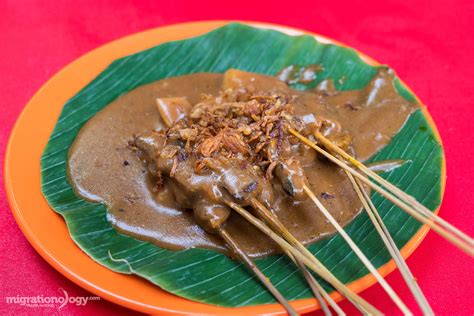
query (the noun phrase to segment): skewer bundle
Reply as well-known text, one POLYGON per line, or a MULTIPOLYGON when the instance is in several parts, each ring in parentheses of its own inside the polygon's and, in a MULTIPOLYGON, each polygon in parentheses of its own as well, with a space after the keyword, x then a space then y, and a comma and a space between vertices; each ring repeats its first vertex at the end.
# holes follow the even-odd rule
MULTIPOLYGON (((412 197, 378 175, 320 132, 318 126, 302 127, 300 121, 294 119, 291 109, 291 98, 279 95, 259 95, 243 94, 233 95, 227 91, 233 99, 226 103, 211 97, 200 104, 188 109, 189 117, 184 119, 180 113, 178 122, 171 118, 165 119, 169 126, 168 130, 153 135, 153 140, 162 150, 157 158, 154 153, 149 153, 158 169, 157 174, 172 178, 177 188, 189 188, 192 184, 189 174, 198 173, 207 168, 219 174, 219 189, 209 189, 208 183, 187 192, 197 204, 184 204, 183 208, 192 208, 199 224, 207 231, 220 236, 233 255, 241 259, 291 315, 296 315, 295 310, 243 250, 235 239, 224 227, 230 212, 235 212, 274 241, 301 271, 326 315, 331 315, 330 306, 339 315, 345 314, 309 272, 314 272, 330 284, 365 315, 381 315, 382 313, 339 281, 283 224, 272 209, 272 203, 264 183, 258 180, 248 183, 237 183, 225 176, 230 172, 242 172, 225 163, 219 157, 239 162, 250 162, 265 169, 267 179, 275 176, 287 193, 295 199, 310 198, 316 207, 315 211, 321 212, 341 236, 402 312, 407 316, 412 313, 392 288, 379 273, 370 261, 311 190, 297 161, 287 152, 280 150, 284 141, 291 138, 311 148, 344 171, 376 230, 396 264, 424 314, 433 315, 432 310, 401 254, 364 186, 369 187, 470 255, 474 257, 474 240, 439 217, 412 197), (267 137, 265 143, 259 143, 256 135, 267 137), (212 208, 213 216, 203 217, 198 214, 207 214, 212 208), (299 172, 287 172, 291 168, 299 172), (189 157, 200 157, 193 160, 189 157)), ((133 145, 145 152, 149 151, 150 139, 136 138, 133 145)), ((249 178, 259 174, 251 168, 249 178)), ((162 102, 158 102, 158 106, 164 106, 162 102)))

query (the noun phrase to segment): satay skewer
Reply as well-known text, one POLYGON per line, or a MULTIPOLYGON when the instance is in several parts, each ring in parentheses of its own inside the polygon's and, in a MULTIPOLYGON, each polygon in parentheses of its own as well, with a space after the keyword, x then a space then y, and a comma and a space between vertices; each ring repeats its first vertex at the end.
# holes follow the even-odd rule
POLYGON ((341 282, 318 260, 303 246, 296 248, 289 243, 277 234, 263 222, 255 217, 239 205, 233 202, 228 201, 225 203, 250 223, 269 237, 274 241, 285 251, 289 252, 309 268, 324 279, 343 295, 345 296, 355 304, 359 306, 359 308, 363 310, 365 315, 382 315, 382 313, 347 287, 341 282))
MULTIPOLYGON (((298 259, 296 259, 289 251, 284 251, 286 255, 290 258, 301 271, 311 290, 313 294, 317 300, 325 316, 331 316, 332 314, 327 305, 323 297, 323 291, 325 291, 307 269, 305 265, 298 259)), ((342 314, 336 313, 340 316, 342 314)))
POLYGON ((217 229, 218 234, 222 237, 232 252, 234 254, 240 258, 255 274, 259 279, 278 301, 287 311, 289 315, 294 316, 298 314, 285 298, 257 266, 253 260, 241 249, 235 239, 231 237, 227 231, 221 227, 217 229))
POLYGON ((319 132, 315 132, 316 139, 327 148, 334 151, 353 165, 365 174, 385 187, 396 196, 409 204, 418 211, 436 222, 447 230, 451 232, 466 242, 473 242, 472 238, 451 224, 435 214, 411 196, 388 181, 386 180, 359 161, 340 148, 319 132))
MULTIPOLYGON (((314 257, 299 240, 297 240, 273 213, 264 205, 256 199, 251 199, 251 204, 258 215, 260 217, 273 229, 279 233, 291 244, 297 247, 301 251, 307 255, 307 256, 314 257)), ((366 312, 364 308, 356 303, 357 302, 352 301, 350 297, 347 297, 354 305, 357 308, 363 313, 366 312)), ((343 311, 338 307, 334 310, 339 311, 337 310, 343 311)))
MULTIPOLYGON (((305 275, 306 278, 311 280, 311 282, 308 282, 312 288, 313 293, 315 292, 320 294, 322 297, 322 301, 326 300, 326 301, 332 308, 336 313, 339 316, 345 316, 346 314, 337 304, 331 297, 329 294, 320 284, 306 268, 303 263, 299 260, 295 261, 300 267, 305 275)), ((326 315, 327 314, 331 315, 331 313, 328 308, 326 304, 321 306, 326 315), (328 312, 324 311, 324 305, 328 310, 328 312)))
POLYGON ((379 283, 397 306, 405 315, 412 315, 411 312, 398 295, 380 274, 370 261, 340 225, 314 194, 308 186, 304 185, 303 188, 310 198, 315 204, 318 208, 334 227, 354 252, 357 256, 364 264, 368 270, 372 273, 379 283))
POLYGON ((331 311, 329 310, 328 305, 331 306, 338 316, 345 316, 346 314, 337 304, 330 296, 327 292, 314 277, 310 272, 299 259, 295 259, 294 258, 295 262, 302 271, 313 293, 319 302, 322 309, 325 315, 332 315, 331 311))
POLYGON ((384 189, 350 167, 345 163, 317 145, 310 140, 293 129, 289 127, 288 131, 298 138, 303 142, 336 164, 343 169, 346 170, 359 180, 367 185, 379 193, 394 204, 422 223, 428 226, 449 241, 470 255, 474 257, 474 241, 470 237, 467 241, 461 238, 437 224, 423 214, 416 210, 408 204, 391 193, 384 189))
MULTIPOLYGON (((302 271, 304 276, 313 292, 313 293, 320 303, 321 307, 326 315, 330 315, 331 314, 327 306, 322 298, 318 298, 318 295, 323 297, 339 316, 347 315, 345 313, 329 295, 316 280, 306 268, 303 263, 288 252, 286 253, 295 263, 302 271)), ((273 213, 260 202, 256 199, 251 199, 251 204, 259 216, 261 220, 265 222, 276 231, 284 236, 287 235, 291 235, 289 242, 291 243, 296 240, 286 228, 273 213)))
MULTIPOLYGON (((231 237, 227 231, 226 231, 221 227, 217 229, 217 233, 224 239, 232 252, 248 265, 248 266, 257 276, 267 288, 275 297, 287 310, 292 315, 291 306, 288 302, 266 277, 263 274, 258 268, 251 258, 239 247, 237 242, 231 237)), ((332 315, 321 295, 321 291, 325 291, 317 282, 309 272, 301 261, 293 256, 291 252, 284 251, 293 262, 301 269, 303 274, 326 316, 332 315)), ((346 315, 336 305, 336 310, 339 315, 346 315)), ((327 294, 329 298, 328 302, 336 304, 327 294)))
POLYGON ((386 247, 399 269, 402 276, 417 302, 424 315, 435 315, 431 307, 416 281, 389 232, 376 208, 367 192, 364 189, 361 183, 354 178, 351 174, 346 171, 347 178, 348 177, 364 207, 369 217, 380 236, 386 247))
MULTIPOLYGON (((286 255, 290 258, 301 271, 307 282, 313 294, 318 301, 325 315, 328 316, 332 315, 327 305, 322 296, 322 291, 326 292, 318 283, 315 279, 300 260, 296 258, 288 251, 284 251, 286 255)), ((346 315, 328 295, 326 296, 329 298, 328 302, 334 309, 339 316, 346 315), (336 308, 333 307, 336 306, 336 308)), ((271 223, 268 223, 269 218, 260 214, 258 217, 272 227, 271 223)), ((255 210, 257 203, 263 207, 256 199, 252 199, 251 202, 255 210)), ((272 222, 275 220, 274 218, 269 221, 272 222)), ((260 213, 260 212, 257 208, 257 213, 260 213)), ((278 231, 278 229, 277 232, 282 233, 278 231)))

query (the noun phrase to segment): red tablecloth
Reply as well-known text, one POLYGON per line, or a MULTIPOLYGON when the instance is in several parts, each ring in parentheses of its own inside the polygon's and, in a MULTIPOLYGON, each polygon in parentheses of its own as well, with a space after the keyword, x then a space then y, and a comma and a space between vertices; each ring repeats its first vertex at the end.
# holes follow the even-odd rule
MULTIPOLYGON (((473 0, 459 1, 352 1, 345 4, 341 1, 292 1, 279 5, 280 1, 263 2, 242 0, 233 4, 228 1, 171 1, 164 3, 157 1, 14 1, 2 0, 0 4, 0 103, 0 155, 3 159, 6 143, 13 124, 27 101, 44 82, 64 66, 88 51, 114 39, 149 28, 191 20, 224 19, 254 20, 283 24, 309 30, 331 37, 370 55, 379 61, 391 65, 428 107, 439 128, 446 152, 448 181, 441 212, 442 217, 474 236, 474 197, 472 193, 474 172, 474 135, 473 131, 474 71, 473 60, 474 4, 473 0)), ((2 184, 0 194, 0 273, 0 313, 46 313, 57 311, 48 309, 36 310, 6 303, 5 296, 56 296, 59 288, 65 289, 70 296, 89 296, 87 292, 74 284, 53 269, 36 253, 23 236, 10 212, 2 184)), ((431 232, 408 262, 435 311, 441 315, 474 315, 473 285, 474 273, 473 260, 431 232)), ((60 311, 69 314, 85 314, 100 313, 104 315, 129 314, 135 313, 102 300, 79 307, 69 304, 60 311)), ((378 285, 362 293, 364 297, 390 315, 399 313, 378 285)), ((396 272, 386 278, 406 302, 416 311, 415 304, 400 275, 396 272)), ((343 307, 353 311, 346 302, 343 307)))

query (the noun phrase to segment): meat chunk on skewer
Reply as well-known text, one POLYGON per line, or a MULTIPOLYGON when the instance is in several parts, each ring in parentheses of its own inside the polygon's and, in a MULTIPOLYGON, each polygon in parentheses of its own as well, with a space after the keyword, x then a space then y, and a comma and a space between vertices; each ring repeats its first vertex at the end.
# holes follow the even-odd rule
POLYGON ((164 179, 174 193, 177 204, 184 209, 194 209, 196 219, 206 231, 213 232, 224 223, 228 216, 226 202, 231 201, 245 207, 251 205, 255 199, 270 207, 274 201, 274 185, 279 182, 286 193, 296 200, 304 200, 306 196, 303 187, 308 184, 303 167, 310 164, 315 158, 314 153, 302 154, 305 148, 292 136, 287 132, 288 127, 294 128, 310 136, 320 130, 340 143, 343 147, 351 145, 351 138, 342 131, 337 123, 312 116, 294 117, 294 96, 286 94, 285 85, 271 89, 265 86, 264 93, 259 93, 260 86, 252 84, 252 77, 247 73, 236 70, 229 70, 224 77, 223 88, 219 96, 203 95, 202 100, 192 107, 185 98, 157 98, 157 104, 162 118, 169 127, 162 131, 136 136, 132 144, 138 148, 152 173, 164 179), (301 159, 295 157, 296 151, 301 159))

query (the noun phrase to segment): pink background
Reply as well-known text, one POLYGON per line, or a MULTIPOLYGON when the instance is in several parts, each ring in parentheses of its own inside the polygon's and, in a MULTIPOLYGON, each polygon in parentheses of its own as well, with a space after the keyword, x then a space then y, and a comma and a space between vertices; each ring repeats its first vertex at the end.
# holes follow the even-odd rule
MULTIPOLYGON (((43 83, 64 66, 88 51, 112 40, 146 29, 185 21, 213 19, 234 19, 272 22, 309 30, 333 38, 356 48, 383 63, 390 64, 428 107, 438 126, 446 151, 448 180, 441 215, 470 235, 474 235, 474 201, 472 193, 474 172, 474 164, 470 161, 474 155, 473 111, 474 93, 474 68, 472 61, 474 46, 474 1, 350 1, 346 4, 340 1, 290 1, 283 6, 277 5, 278 1, 262 2, 245 0, 234 3, 219 1, 119 1, 90 0, 84 1, 32 1, 0 0, 0 101, 0 155, 3 163, 4 151, 11 128, 26 103, 43 83)), ((54 270, 34 251, 22 234, 12 216, 5 196, 2 173, 0 191, 0 263, 0 313, 33 313, 58 311, 54 309, 36 310, 5 304, 5 296, 59 295, 58 288, 64 288, 70 296, 86 296, 90 295, 54 270)), ((474 315, 473 285, 474 273, 473 261, 434 233, 430 233, 408 262, 436 313, 440 315, 474 315)), ((83 314, 100 313, 104 315, 129 314, 135 313, 101 299, 90 303, 83 307, 68 305, 60 311, 69 314, 83 314)), ((389 315, 398 314, 396 307, 388 300, 378 285, 363 292, 363 296, 389 315)), ((406 302, 419 313, 398 272, 393 272, 387 279, 406 302)), ((354 310, 345 302, 341 306, 349 311, 354 310)))

